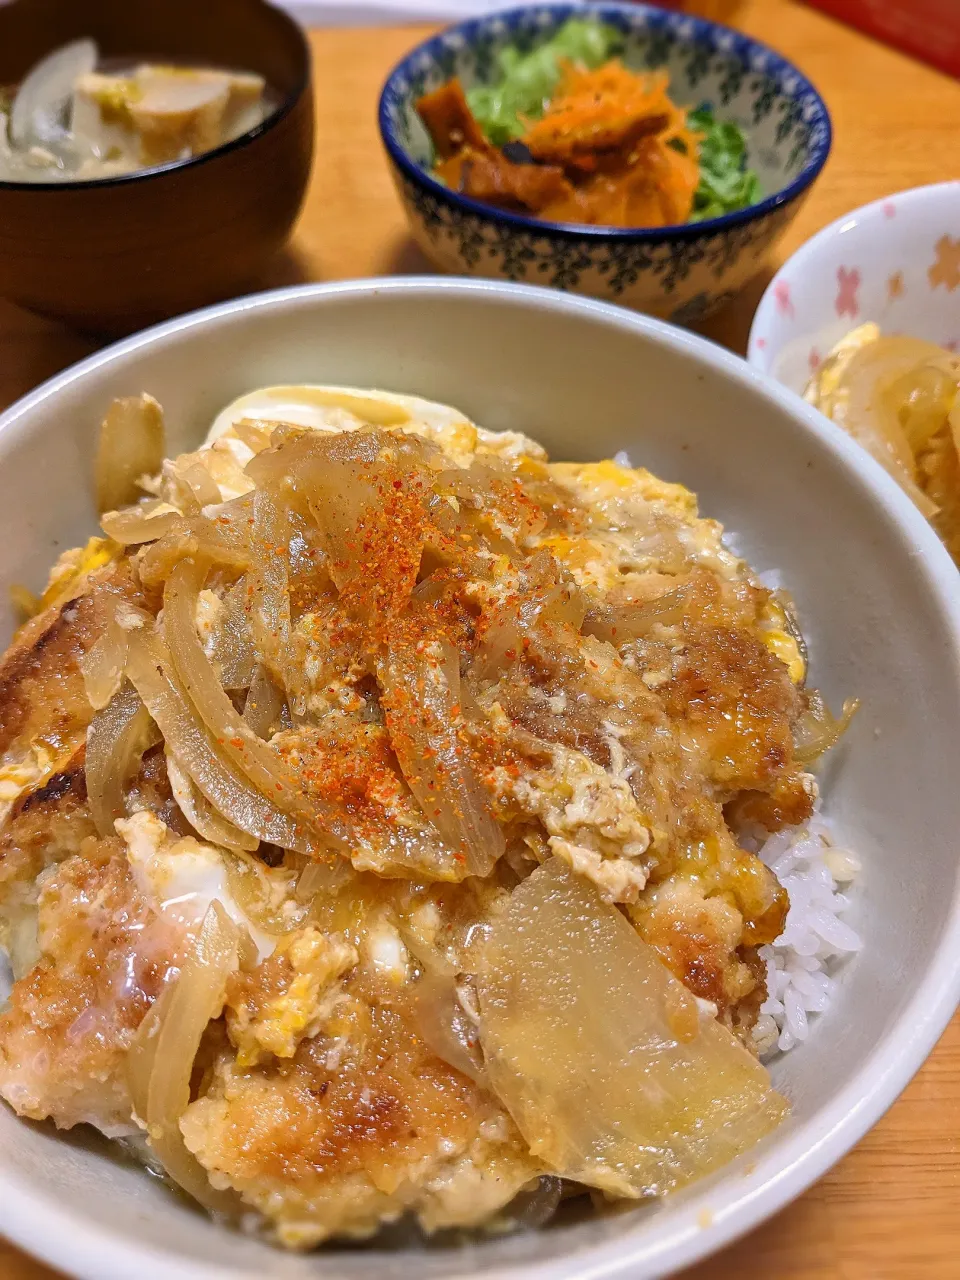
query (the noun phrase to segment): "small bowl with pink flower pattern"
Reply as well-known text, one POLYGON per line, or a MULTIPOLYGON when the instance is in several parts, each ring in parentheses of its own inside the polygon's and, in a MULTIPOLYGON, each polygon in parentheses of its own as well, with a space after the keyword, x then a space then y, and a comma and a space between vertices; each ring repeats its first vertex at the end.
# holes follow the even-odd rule
POLYGON ((751 329, 747 357, 750 364, 800 393, 819 364, 844 335, 859 324, 876 322, 886 335, 907 335, 929 340, 954 351, 960 350, 960 180, 903 191, 865 206, 832 223, 801 247, 780 269, 763 295, 751 329))

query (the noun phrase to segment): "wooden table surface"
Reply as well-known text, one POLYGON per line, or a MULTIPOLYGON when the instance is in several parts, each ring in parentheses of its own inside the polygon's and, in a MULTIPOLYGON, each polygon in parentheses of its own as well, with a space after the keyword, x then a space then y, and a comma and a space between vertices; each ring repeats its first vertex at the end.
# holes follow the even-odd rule
MULTIPOLYGON (((833 1280, 956 1280, 960 1275, 960 1020, 958 1016, 917 1078, 881 1123, 845 1160, 789 1209, 720 1256, 688 1273, 685 1280, 833 1280)), ((803 69, 826 97, 835 125, 835 146, 828 166, 764 277, 703 329, 709 336, 743 353, 752 313, 772 270, 820 227, 861 204, 905 188, 960 176, 960 85, 790 0, 745 0, 735 19, 745 30, 781 49, 803 69)), ((316 169, 303 213, 287 253, 263 281, 263 288, 305 280, 326 280, 428 270, 409 238, 378 143, 374 107, 380 84, 395 61, 424 32, 408 28, 313 33, 318 132, 316 169)), ((92 342, 0 302, 0 409, 50 375, 93 350, 92 342)), ((0 1280, 52 1280, 53 1273, 0 1241, 0 1280)))

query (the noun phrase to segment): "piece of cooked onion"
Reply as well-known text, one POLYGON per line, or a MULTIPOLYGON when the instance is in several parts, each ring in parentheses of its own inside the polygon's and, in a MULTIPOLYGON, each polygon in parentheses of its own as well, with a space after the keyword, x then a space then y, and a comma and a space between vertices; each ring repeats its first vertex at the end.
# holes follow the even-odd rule
POLYGON ((258 662, 246 609, 247 594, 251 590, 247 576, 243 576, 224 597, 221 615, 215 624, 210 649, 210 657, 219 670, 221 682, 224 688, 230 690, 249 689, 257 674, 258 662))
POLYGON ((143 753, 151 743, 151 717, 136 690, 129 683, 124 683, 105 708, 93 718, 87 732, 85 759, 85 774, 88 799, 92 815, 99 834, 104 837, 114 836, 116 819, 126 816, 124 793, 125 784, 137 773, 143 753))
POLYGON ((291 533, 289 515, 269 490, 260 488, 255 492, 253 507, 253 533, 258 552, 256 566, 251 574, 252 598, 250 622, 253 639, 258 653, 283 685, 292 710, 297 717, 304 715, 309 689, 302 663, 293 642, 290 605, 289 546, 291 533))
POLYGON ((601 605, 590 609, 585 617, 582 629, 584 633, 617 646, 647 636, 654 624, 669 626, 683 620, 685 592, 681 589, 674 589, 648 601, 632 601, 612 606, 601 605))
POLYGON ((184 816, 201 838, 229 850, 254 852, 259 846, 259 840, 238 828, 218 813, 196 786, 171 749, 167 747, 165 753, 167 772, 173 797, 184 816))
POLYGON ((134 546, 156 541, 174 532, 183 522, 183 516, 168 504, 157 499, 151 499, 121 511, 106 511, 101 516, 101 526, 109 538, 123 546, 134 546))
POLYGON ((128 634, 117 620, 115 613, 111 613, 105 620, 101 633, 90 649, 85 652, 81 658, 79 664, 87 698, 94 710, 103 710, 121 687, 126 664, 128 645, 128 634))
POLYGON ((97 45, 90 39, 79 39, 62 46, 47 55, 30 70, 19 87, 9 113, 10 139, 19 153, 26 152, 34 146, 61 147, 68 137, 64 125, 64 116, 68 111, 77 80, 95 69, 99 57, 97 45))
POLYGON ((286 703, 283 695, 272 681, 265 667, 258 665, 249 686, 244 706, 243 717, 252 732, 262 739, 268 739, 273 728, 279 721, 286 703))
POLYGON ((405 779, 424 814, 451 848, 461 851, 468 875, 487 875, 505 850, 503 831, 491 811, 489 799, 470 760, 465 742, 461 738, 462 723, 459 654, 450 641, 441 637, 429 642, 394 645, 378 669, 382 703, 392 746, 405 779))
POLYGON ((794 725, 795 760, 805 766, 813 763, 837 744, 847 729, 859 706, 859 699, 849 699, 845 700, 840 718, 834 716, 820 693, 811 689, 807 695, 807 706, 794 725))
POLYGON ((127 673, 160 729, 164 738, 198 788, 216 810, 236 827, 259 840, 310 854, 321 842, 261 793, 226 757, 204 726, 173 671, 169 655, 156 635, 136 632, 131 638, 127 673))
POLYGON ((301 871, 296 885, 295 894, 298 901, 312 905, 315 899, 336 896, 351 878, 352 872, 351 863, 345 858, 338 857, 329 862, 321 861, 311 861, 301 871))
POLYGON ((203 558, 213 564, 240 575, 249 569, 251 556, 247 548, 235 545, 232 535, 224 537, 224 530, 220 523, 199 516, 192 519, 183 518, 171 532, 150 545, 140 555, 138 569, 141 581, 145 587, 157 587, 163 584, 177 563, 184 558, 203 558))
MULTIPOLYGON (((256 735, 238 713, 220 683, 199 639, 195 622, 199 592, 206 575, 205 567, 192 560, 183 560, 177 564, 167 582, 164 596, 163 629, 170 657, 172 670, 216 745, 218 754, 262 796, 306 831, 322 834, 342 848, 344 842, 343 833, 329 814, 303 796, 282 758, 256 735)), ((239 822, 235 823, 245 830, 250 830, 239 822)))
POLYGON ((497 680, 516 664, 532 644, 540 654, 549 653, 561 661, 563 652, 580 662, 576 648, 577 636, 586 619, 586 606, 582 595, 573 582, 563 578, 559 566, 548 552, 541 550, 532 557, 523 570, 519 589, 491 614, 482 634, 470 675, 473 680, 497 680))
POLYGON ((165 989, 141 1025, 130 1048, 127 1067, 128 1084, 135 1114, 146 1127, 150 1145, 170 1178, 208 1209, 232 1214, 240 1205, 235 1195, 213 1189, 205 1169, 185 1146, 179 1122, 190 1103, 190 1081, 196 1056, 208 1024, 221 1014, 228 978, 237 970, 240 932, 216 900, 207 911, 191 952, 187 955, 176 978, 165 989))
POLYGON ((267 870, 257 858, 238 852, 224 859, 231 892, 240 909, 254 926, 266 933, 274 935, 284 935, 299 927, 308 918, 311 903, 301 903, 285 894, 277 899, 272 892, 267 870))
POLYGON ((498 1221, 511 1230, 535 1230, 543 1226, 553 1217, 563 1197, 563 1183, 561 1179, 543 1175, 530 1186, 522 1190, 498 1215, 498 1221))
POLYGON ((467 1016, 457 998, 454 978, 443 974, 426 971, 415 986, 414 1024, 421 1038, 438 1057, 483 1088, 490 1087, 485 1072, 475 1025, 467 1016))
POLYGON ((515 889, 504 911, 495 918, 478 977, 481 1039, 489 1080, 530 1146, 532 1155, 557 1174, 626 1198, 666 1193, 718 1168, 751 1147, 783 1119, 788 1105, 772 1088, 766 1070, 715 1019, 701 1016, 693 996, 678 982, 617 909, 602 902, 594 887, 553 857, 515 889))
POLYGON ((135 501, 141 492, 139 481, 142 477, 160 472, 165 452, 165 436, 162 408, 152 396, 142 394, 138 396, 117 398, 113 401, 101 426, 96 465, 96 493, 99 512, 112 512, 135 501))

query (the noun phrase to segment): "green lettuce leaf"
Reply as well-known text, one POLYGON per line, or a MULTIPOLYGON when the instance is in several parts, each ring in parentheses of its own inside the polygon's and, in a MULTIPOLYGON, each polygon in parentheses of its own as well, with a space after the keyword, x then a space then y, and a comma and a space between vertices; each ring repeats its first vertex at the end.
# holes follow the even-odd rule
POLYGON ((689 113, 688 120, 691 128, 703 135, 700 145, 700 182, 695 195, 690 221, 701 221, 745 208, 763 198, 757 173, 747 167, 746 137, 740 127, 732 122, 717 121, 710 110, 700 109, 689 113))

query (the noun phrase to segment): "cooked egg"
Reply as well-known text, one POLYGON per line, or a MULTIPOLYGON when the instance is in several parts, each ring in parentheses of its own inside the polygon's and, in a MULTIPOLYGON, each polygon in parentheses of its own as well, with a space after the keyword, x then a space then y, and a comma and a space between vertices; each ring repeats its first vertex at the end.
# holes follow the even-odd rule
MULTIPOLYGON (((270 956, 276 947, 277 938, 259 929, 244 912, 231 892, 224 853, 215 847, 190 837, 180 838, 151 812, 143 811, 116 822, 116 831, 127 844, 127 856, 141 890, 167 917, 188 928, 192 928, 202 920, 213 901, 219 902, 230 918, 248 931, 257 949, 260 962, 270 956)), ((270 874, 265 867, 262 874, 270 874)))

